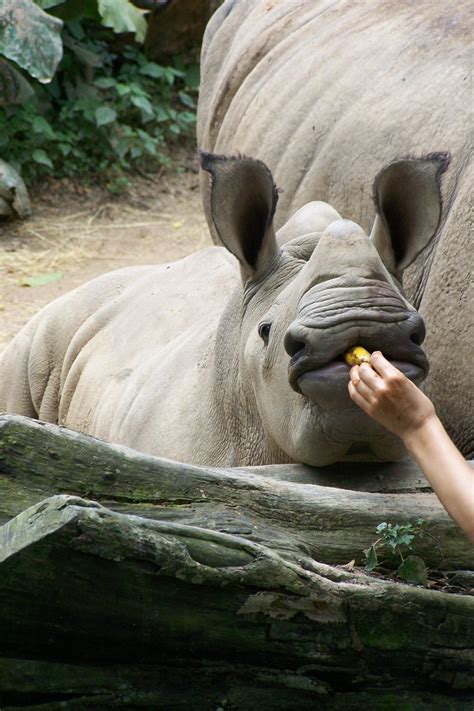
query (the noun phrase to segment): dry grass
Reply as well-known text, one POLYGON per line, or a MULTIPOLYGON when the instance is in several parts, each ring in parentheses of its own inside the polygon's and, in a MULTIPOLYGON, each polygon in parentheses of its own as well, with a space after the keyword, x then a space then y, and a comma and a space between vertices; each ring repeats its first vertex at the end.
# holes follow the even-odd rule
POLYGON ((136 178, 125 195, 114 199, 96 187, 87 188, 62 181, 43 186, 33 198, 34 215, 26 221, 0 226, 0 350, 32 314, 47 302, 83 282, 109 270, 133 264, 169 261, 182 257, 208 244, 210 240, 201 207, 196 173, 187 173, 183 175, 170 174, 151 179, 136 178), (39 287, 25 287, 20 284, 25 278, 48 275, 54 272, 61 272, 62 276, 58 281, 39 287))
MULTIPOLYGON (((83 265, 88 259, 100 259, 106 242, 115 236, 111 233, 124 232, 131 239, 136 232, 137 240, 154 234, 165 227, 173 230, 186 226, 172 213, 148 213, 143 221, 143 211, 121 208, 116 222, 110 214, 116 207, 106 205, 91 216, 87 211, 66 216, 61 219, 33 219, 21 229, 21 246, 9 252, 3 252, 0 257, 0 274, 11 283, 17 282, 18 278, 58 271, 66 268, 70 268, 72 264, 83 265), (109 213, 104 221, 104 212, 109 213)), ((197 248, 203 245, 206 237, 203 229, 197 248)), ((17 235, 13 231, 12 239, 17 235)))

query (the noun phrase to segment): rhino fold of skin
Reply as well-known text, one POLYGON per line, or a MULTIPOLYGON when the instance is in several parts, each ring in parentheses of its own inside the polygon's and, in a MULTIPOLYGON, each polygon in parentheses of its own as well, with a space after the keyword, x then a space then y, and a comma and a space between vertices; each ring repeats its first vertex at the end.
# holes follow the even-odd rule
POLYGON ((390 163, 376 176, 374 186, 378 211, 370 239, 359 225, 344 219, 327 203, 313 201, 297 211, 276 235, 272 222, 279 195, 267 165, 251 158, 229 158, 203 153, 200 163, 211 179, 211 216, 222 246, 208 248, 171 264, 127 268, 101 276, 48 305, 25 326, 0 357, 0 409, 52 422, 148 453, 189 463, 229 466, 300 462, 320 467, 338 461, 394 461, 406 454, 399 440, 369 418, 351 400, 348 393, 349 368, 341 356, 357 343, 371 350, 379 348, 415 382, 423 380, 429 367, 421 346, 424 336, 423 321, 406 299, 399 284, 404 269, 431 240, 440 219, 440 178, 450 159, 442 154, 390 163))
MULTIPOLYGON (((427 336, 424 346, 430 362, 430 373, 423 386, 456 444, 467 458, 474 458, 474 370, 470 367, 474 345, 473 326, 473 194, 472 29, 474 25, 474 7, 471 0, 447 3, 442 0, 357 0, 296 0, 270 3, 265 0, 226 0, 209 22, 202 48, 200 95, 198 109, 198 145, 207 152, 231 154, 237 151, 265 161, 277 182, 283 189, 274 221, 277 229, 299 208, 312 200, 327 200, 343 215, 369 230, 373 220, 372 180, 388 162, 410 155, 424 155, 443 150, 452 154, 451 165, 443 181, 443 211, 437 235, 406 271, 404 281, 405 293, 426 321, 427 336)), ((210 225, 208 178, 202 173, 204 203, 210 225)))

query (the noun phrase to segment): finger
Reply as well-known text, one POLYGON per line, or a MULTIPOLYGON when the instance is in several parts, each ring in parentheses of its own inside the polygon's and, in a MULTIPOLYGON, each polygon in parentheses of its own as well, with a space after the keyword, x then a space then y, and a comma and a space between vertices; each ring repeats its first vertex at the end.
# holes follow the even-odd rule
POLYGON ((350 370, 350 378, 353 383, 356 384, 360 381, 359 369, 359 365, 354 365, 350 370))
POLYGON ((360 378, 367 386, 373 390, 376 389, 381 382, 380 376, 374 371, 372 367, 367 364, 363 363, 359 368, 359 374, 360 378))
POLYGON ((402 373, 386 359, 380 351, 374 351, 371 356, 371 364, 373 368, 382 378, 387 377, 393 376, 402 373))
POLYGON ((358 405, 361 409, 367 413, 369 409, 370 405, 358 391, 354 386, 351 380, 348 385, 349 392, 350 396, 354 403, 358 405))
POLYGON ((374 392, 369 386, 365 384, 362 379, 356 383, 352 383, 353 386, 356 392, 361 396, 369 403, 371 403, 374 397, 374 392))

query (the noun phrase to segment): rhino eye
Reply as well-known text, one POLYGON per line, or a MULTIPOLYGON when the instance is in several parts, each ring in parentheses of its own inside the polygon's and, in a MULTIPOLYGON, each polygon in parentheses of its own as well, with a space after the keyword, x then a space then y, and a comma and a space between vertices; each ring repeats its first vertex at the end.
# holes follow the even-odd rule
POLYGON ((266 346, 268 343, 271 327, 271 323, 266 322, 268 323, 261 323, 258 327, 258 333, 259 335, 262 339, 266 346))

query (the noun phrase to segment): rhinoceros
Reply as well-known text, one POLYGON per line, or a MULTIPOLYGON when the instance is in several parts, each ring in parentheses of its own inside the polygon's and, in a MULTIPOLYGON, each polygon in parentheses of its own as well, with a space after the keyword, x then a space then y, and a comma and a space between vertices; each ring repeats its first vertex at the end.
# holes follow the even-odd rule
POLYGON ((423 320, 405 298, 400 285, 402 272, 435 234, 441 213, 439 180, 449 161, 444 154, 397 161, 386 166, 374 180, 377 214, 370 238, 358 224, 342 218, 328 203, 313 201, 298 209, 276 235, 272 221, 279 196, 270 172, 263 162, 247 157, 228 157, 202 154, 202 166, 211 177, 211 216, 222 246, 213 246, 171 264, 126 268, 103 275, 53 302, 36 315, 7 347, 0 361, 0 409, 52 422, 149 453, 198 464, 228 466, 294 462, 320 465, 349 460, 394 461, 406 454, 400 441, 373 421, 352 402, 348 393, 349 368, 342 356, 351 347, 359 344, 370 350, 379 349, 416 383, 422 381, 429 365, 421 346, 424 336, 423 320))
MULTIPOLYGON (((474 457, 473 295, 472 211, 474 176, 472 156, 473 122, 472 85, 472 30, 474 23, 474 6, 471 0, 448 3, 443 0, 337 0, 291 0, 226 0, 210 21, 203 42, 200 98, 198 108, 198 145, 204 150, 219 153, 241 152, 263 160, 284 190, 274 219, 277 229, 303 204, 316 199, 329 201, 340 213, 369 230, 373 219, 372 180, 381 168, 395 158, 446 150, 453 158, 443 183, 443 212, 438 233, 405 273, 404 286, 406 295, 426 321, 427 335, 424 346, 430 361, 430 374, 423 385, 454 440, 465 456, 474 457)), ((204 204, 208 213, 207 177, 203 174, 204 204)))

